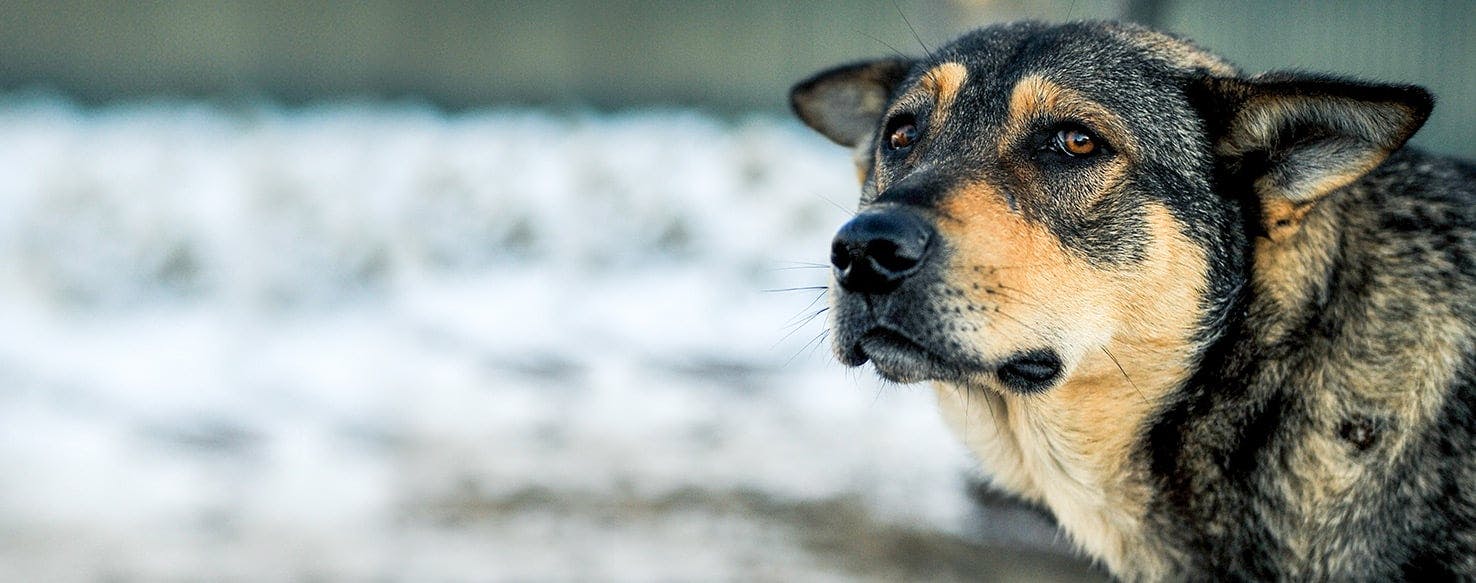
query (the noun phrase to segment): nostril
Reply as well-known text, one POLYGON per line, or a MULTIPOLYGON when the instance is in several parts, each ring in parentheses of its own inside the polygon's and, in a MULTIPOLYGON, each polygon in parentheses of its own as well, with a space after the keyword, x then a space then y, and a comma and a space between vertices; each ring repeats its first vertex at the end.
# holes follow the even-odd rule
POLYGON ((911 245, 899 245, 897 241, 891 240, 876 240, 867 245, 867 254, 883 268, 893 272, 904 272, 918 265, 922 257, 922 251, 926 248, 925 244, 911 245))
POLYGON ((888 239, 878 239, 867 242, 865 246, 865 255, 869 257, 885 268, 891 268, 896 259, 896 255, 898 250, 898 246, 896 242, 888 239))
POLYGON ((852 261, 851 253, 846 243, 840 240, 836 240, 832 246, 830 259, 833 266, 837 269, 843 271, 849 267, 852 261))

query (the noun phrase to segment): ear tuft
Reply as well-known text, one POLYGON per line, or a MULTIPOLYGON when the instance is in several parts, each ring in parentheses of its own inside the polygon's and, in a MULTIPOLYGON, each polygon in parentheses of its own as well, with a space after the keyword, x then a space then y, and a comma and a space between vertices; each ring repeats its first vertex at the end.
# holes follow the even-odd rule
POLYGON ((900 59, 886 59, 848 64, 823 71, 795 85, 790 94, 791 107, 802 122, 838 144, 853 148, 874 131, 894 88, 902 82, 911 66, 912 61, 900 59))

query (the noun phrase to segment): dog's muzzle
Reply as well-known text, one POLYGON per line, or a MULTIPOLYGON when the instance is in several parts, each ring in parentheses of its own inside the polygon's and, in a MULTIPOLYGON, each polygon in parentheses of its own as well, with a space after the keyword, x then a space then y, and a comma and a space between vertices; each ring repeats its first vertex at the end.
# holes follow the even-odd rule
POLYGON ((837 355, 847 366, 859 366, 869 361, 883 377, 900 382, 971 379, 990 374, 1004 387, 1022 394, 1047 390, 1063 373, 1064 363, 1055 349, 1019 350, 990 360, 968 350, 952 334, 947 318, 957 317, 958 307, 951 308, 955 315, 948 314, 947 299, 936 297, 938 286, 928 278, 937 276, 937 269, 927 270, 929 260, 942 261, 944 243, 932 223, 910 206, 892 206, 865 210, 841 227, 832 242, 831 257, 836 283, 844 290, 837 297, 835 326, 837 355), (917 281, 904 285, 916 275, 917 281), (926 270, 933 275, 919 275, 926 270))

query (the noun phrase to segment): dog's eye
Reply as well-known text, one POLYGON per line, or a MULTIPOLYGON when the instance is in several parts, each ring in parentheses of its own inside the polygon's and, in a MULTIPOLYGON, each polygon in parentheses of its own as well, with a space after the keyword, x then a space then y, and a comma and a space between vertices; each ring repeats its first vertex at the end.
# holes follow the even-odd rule
POLYGON ((888 138, 888 143, 889 147, 895 150, 899 150, 907 148, 914 144, 917 137, 917 133, 915 125, 911 124, 907 124, 893 130, 888 138))
POLYGON ((1099 140, 1092 134, 1080 128, 1067 128, 1057 131, 1054 140, 1055 149, 1070 156, 1083 157, 1094 155, 1100 152, 1099 140))
POLYGON ((1114 149, 1096 133, 1079 123, 1067 121, 1055 125, 1032 135, 1035 152, 1033 158, 1042 163, 1075 166, 1094 163, 1115 153, 1114 149))
POLYGON ((889 122, 886 134, 886 145, 889 150, 898 151, 906 150, 915 144, 919 136, 914 117, 910 115, 903 115, 889 122))

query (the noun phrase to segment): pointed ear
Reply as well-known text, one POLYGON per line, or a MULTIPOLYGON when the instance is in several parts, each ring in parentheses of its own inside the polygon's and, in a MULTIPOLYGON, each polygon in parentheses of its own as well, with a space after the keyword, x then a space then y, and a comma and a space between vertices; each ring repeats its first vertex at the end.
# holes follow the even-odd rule
POLYGON ((823 71, 795 85, 789 94, 792 109, 803 122, 837 144, 853 148, 874 131, 894 88, 902 82, 911 66, 911 61, 899 59, 887 59, 849 64, 823 71))
POLYGON ((1308 211, 1324 196, 1359 179, 1403 145, 1426 121, 1434 105, 1432 94, 1417 86, 1373 84, 1293 73, 1271 73, 1247 79, 1205 78, 1201 87, 1218 154, 1233 175, 1249 182, 1259 200, 1264 231, 1275 242, 1296 232, 1308 211))

